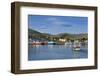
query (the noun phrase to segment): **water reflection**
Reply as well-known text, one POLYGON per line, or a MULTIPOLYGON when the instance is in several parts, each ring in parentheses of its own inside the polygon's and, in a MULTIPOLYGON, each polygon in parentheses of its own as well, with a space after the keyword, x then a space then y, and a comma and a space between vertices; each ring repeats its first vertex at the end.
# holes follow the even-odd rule
POLYGON ((34 45, 29 45, 28 52, 28 60, 45 60, 60 59, 72 59, 87 58, 88 57, 88 53, 87 46, 86 47, 84 46, 81 47, 81 50, 77 51, 76 51, 72 49, 72 45, 36 45, 32 46, 34 45))
POLYGON ((79 58, 79 51, 76 51, 72 50, 72 51, 73 56, 72 54, 73 58, 79 58))

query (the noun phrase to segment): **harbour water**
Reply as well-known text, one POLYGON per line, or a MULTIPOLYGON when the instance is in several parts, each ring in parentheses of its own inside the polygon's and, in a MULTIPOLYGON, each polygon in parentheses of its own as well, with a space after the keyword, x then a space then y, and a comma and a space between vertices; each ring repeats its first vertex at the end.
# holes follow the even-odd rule
POLYGON ((29 61, 36 60, 48 60, 63 59, 75 59, 88 58, 88 48, 85 46, 81 46, 80 50, 73 50, 73 49, 71 45, 65 46, 67 45, 36 45, 32 46, 34 45, 29 45, 28 50, 28 59, 29 61))

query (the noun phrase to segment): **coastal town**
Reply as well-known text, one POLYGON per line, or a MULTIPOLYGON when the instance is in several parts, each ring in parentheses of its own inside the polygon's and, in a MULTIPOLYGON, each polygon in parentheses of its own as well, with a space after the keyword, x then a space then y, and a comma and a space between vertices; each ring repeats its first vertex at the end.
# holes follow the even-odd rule
POLYGON ((72 16, 65 16, 43 15, 29 15, 28 18, 28 60, 47 60, 64 59, 73 59, 88 58, 88 17, 72 16))
POLYGON ((70 45, 76 42, 81 43, 87 43, 87 40, 80 42, 82 41, 76 40, 70 41, 72 40, 66 41, 66 39, 59 39, 59 42, 51 41, 45 41, 35 40, 30 38, 29 41, 29 46, 30 44, 35 45, 70 45))
POLYGON ((29 33, 28 42, 29 45, 73 45, 73 47, 80 47, 81 45, 84 46, 82 45, 87 45, 88 41, 87 36, 87 34, 67 34, 63 33, 65 34, 53 35, 41 33, 31 29, 29 29, 29 33))

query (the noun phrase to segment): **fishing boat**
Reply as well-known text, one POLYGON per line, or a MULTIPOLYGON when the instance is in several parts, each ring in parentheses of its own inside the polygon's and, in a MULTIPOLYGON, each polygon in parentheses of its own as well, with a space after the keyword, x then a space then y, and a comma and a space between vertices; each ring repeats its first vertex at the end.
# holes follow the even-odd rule
POLYGON ((46 41, 42 42, 41 41, 41 45, 47 45, 49 43, 46 41))
POLYGON ((81 49, 81 45, 79 41, 75 41, 73 45, 73 50, 79 51, 81 49))
POLYGON ((32 44, 35 45, 41 45, 41 42, 37 41, 33 41, 32 44))
POLYGON ((72 43, 70 42, 65 42, 65 45, 72 45, 72 43))
POLYGON ((56 43, 52 41, 50 41, 49 40, 48 45, 55 45, 56 43))

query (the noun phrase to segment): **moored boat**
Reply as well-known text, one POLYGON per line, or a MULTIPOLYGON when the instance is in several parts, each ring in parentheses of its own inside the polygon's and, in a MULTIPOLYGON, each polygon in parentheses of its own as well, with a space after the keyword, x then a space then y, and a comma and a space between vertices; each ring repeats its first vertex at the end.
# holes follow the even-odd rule
POLYGON ((80 42, 76 41, 75 41, 73 45, 73 50, 79 51, 81 49, 81 45, 80 42))
POLYGON ((55 45, 56 43, 52 41, 50 41, 49 40, 48 45, 55 45))

